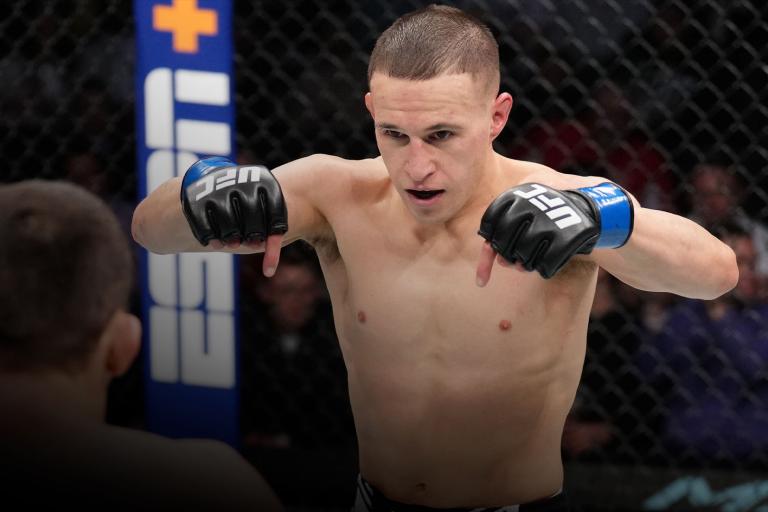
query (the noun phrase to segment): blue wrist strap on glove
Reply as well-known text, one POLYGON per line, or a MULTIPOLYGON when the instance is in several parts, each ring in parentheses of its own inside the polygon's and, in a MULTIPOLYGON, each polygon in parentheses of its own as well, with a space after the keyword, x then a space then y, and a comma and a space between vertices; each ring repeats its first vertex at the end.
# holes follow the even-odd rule
POLYGON ((629 238, 633 229, 634 214, 632 201, 622 188, 610 182, 606 182, 596 186, 580 188, 578 190, 592 200, 594 207, 599 216, 600 230, 600 235, 594 248, 617 248, 623 246, 629 238))
POLYGON ((212 156, 201 159, 196 162, 188 169, 183 178, 182 185, 182 189, 186 189, 190 185, 209 172, 218 168, 234 166, 237 165, 226 157, 218 156, 212 156))

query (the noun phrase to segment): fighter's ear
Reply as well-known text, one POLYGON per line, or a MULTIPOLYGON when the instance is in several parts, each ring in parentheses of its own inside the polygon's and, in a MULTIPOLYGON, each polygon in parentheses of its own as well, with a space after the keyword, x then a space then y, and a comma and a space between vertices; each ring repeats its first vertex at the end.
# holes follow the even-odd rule
POLYGON ((509 93, 505 92, 497 96, 492 105, 491 130, 490 137, 492 141, 501 133, 507 122, 513 103, 513 98, 509 93))
POLYGON ((139 352, 141 341, 141 324, 138 318, 133 315, 123 311, 118 311, 112 317, 103 335, 103 341, 107 343, 106 352, 106 357, 104 361, 106 371, 112 377, 117 377, 124 374, 131 366, 139 352))
POLYGON ((373 107, 372 92, 367 92, 364 98, 365 105, 367 109, 371 115, 371 117, 375 119, 374 109, 373 107))

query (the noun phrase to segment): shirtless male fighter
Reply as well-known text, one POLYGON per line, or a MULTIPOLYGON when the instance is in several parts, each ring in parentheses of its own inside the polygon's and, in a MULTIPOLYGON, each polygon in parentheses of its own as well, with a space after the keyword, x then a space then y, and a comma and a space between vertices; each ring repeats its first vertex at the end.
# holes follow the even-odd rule
POLYGON ((587 324, 599 266, 633 287, 710 300, 733 288, 739 276, 732 250, 694 223, 669 213, 645 209, 619 187, 600 178, 565 175, 538 164, 508 159, 493 150, 492 143, 506 123, 513 101, 509 93, 499 93, 498 46, 487 28, 456 8, 432 6, 401 17, 379 37, 370 59, 366 105, 374 121, 380 157, 355 162, 326 155, 312 155, 275 168, 239 167, 217 156, 195 163, 183 177, 166 181, 138 206, 133 221, 134 238, 149 250, 162 253, 215 250, 243 253, 265 251, 264 273, 271 276, 278 262, 280 246, 302 238, 316 247, 332 299, 336 327, 348 371, 349 389, 359 444, 361 476, 355 510, 408 510, 417 505, 435 508, 496 507, 502 510, 566 510, 560 447, 564 421, 574 399, 583 365, 587 324))

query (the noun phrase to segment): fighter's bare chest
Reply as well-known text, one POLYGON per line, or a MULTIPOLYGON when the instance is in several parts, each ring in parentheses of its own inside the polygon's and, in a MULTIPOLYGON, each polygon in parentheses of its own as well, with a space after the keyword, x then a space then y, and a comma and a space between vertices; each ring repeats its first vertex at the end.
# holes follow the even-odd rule
POLYGON ((337 307, 342 307, 346 317, 355 321, 360 329, 371 330, 386 336, 415 337, 434 336, 447 339, 465 332, 489 332, 500 335, 511 334, 513 325, 540 323, 547 312, 547 290, 552 286, 535 275, 497 266, 490 282, 483 289, 476 285, 476 269, 483 240, 471 231, 461 238, 437 238, 423 241, 405 240, 402 234, 359 232, 338 238, 338 251, 345 270, 336 277, 343 281, 343 293, 336 297, 337 307))
POLYGON ((439 264, 426 258, 406 265, 360 265, 366 268, 352 274, 362 276, 351 281, 345 307, 351 317, 356 331, 369 337, 400 340, 407 343, 423 343, 428 340, 440 340, 440 344, 450 345, 478 337, 500 339, 522 334, 520 329, 539 322, 546 308, 544 304, 526 301, 518 289, 506 286, 510 280, 500 278, 491 286, 480 288, 475 284, 475 270, 469 262, 457 261, 451 264, 439 264))

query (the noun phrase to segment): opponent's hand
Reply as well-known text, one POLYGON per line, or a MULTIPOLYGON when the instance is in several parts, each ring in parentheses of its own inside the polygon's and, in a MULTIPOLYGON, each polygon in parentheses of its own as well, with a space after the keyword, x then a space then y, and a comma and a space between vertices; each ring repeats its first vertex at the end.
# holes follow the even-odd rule
POLYGON ((560 191, 537 183, 525 184, 509 189, 494 200, 483 215, 479 233, 488 243, 484 245, 477 269, 477 283, 483 287, 488 281, 494 260, 497 254, 511 264, 520 264, 525 271, 537 271, 545 278, 553 277, 575 254, 589 254, 595 248, 614 248, 622 246, 629 239, 633 224, 633 205, 627 194, 615 184, 606 182, 597 186, 572 190, 560 191))
POLYGON ((265 275, 272 275, 278 263, 282 236, 287 230, 287 210, 280 185, 269 170, 262 166, 237 166, 225 157, 208 157, 198 161, 188 169, 182 181, 181 190, 182 209, 194 236, 204 247, 209 244, 216 249, 224 247, 236 247, 242 244, 252 247, 265 249, 264 264, 265 275))

